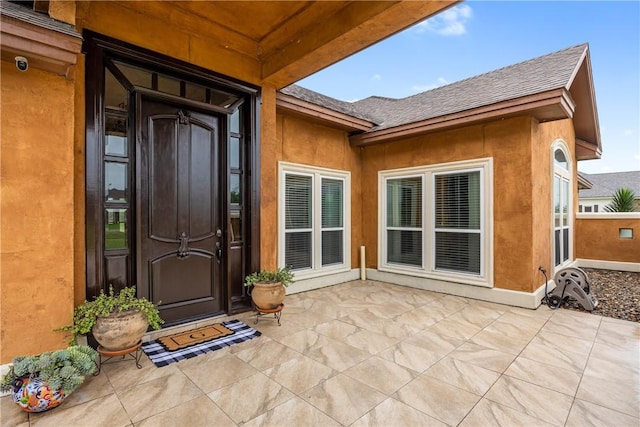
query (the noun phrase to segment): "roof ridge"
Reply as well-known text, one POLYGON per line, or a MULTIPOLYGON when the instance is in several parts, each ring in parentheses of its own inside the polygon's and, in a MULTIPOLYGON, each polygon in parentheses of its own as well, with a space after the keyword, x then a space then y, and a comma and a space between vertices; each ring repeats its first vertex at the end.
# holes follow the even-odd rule
POLYGON ((640 173, 640 170, 631 170, 627 171, 623 171, 609 172, 595 173, 591 173, 579 172, 584 175, 584 174, 592 176, 610 175, 615 174, 634 173, 640 173))
POLYGON ((377 99, 391 101, 397 101, 405 98, 394 98, 376 95, 372 95, 365 98, 357 100, 358 101, 344 101, 347 102, 355 103, 371 99, 377 99))
POLYGON ((508 65, 463 79, 440 86, 402 98, 397 99, 400 100, 406 100, 420 95, 456 85, 488 75, 529 63, 535 62, 545 58, 572 50, 578 47, 588 48, 588 43, 585 42, 562 49, 533 58, 518 62, 517 63, 508 65))

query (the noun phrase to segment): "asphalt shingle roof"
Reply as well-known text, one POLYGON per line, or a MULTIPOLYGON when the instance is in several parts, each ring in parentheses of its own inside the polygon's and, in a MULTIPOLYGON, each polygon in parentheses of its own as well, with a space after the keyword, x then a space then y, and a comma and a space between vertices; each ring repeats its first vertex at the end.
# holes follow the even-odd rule
POLYGON ((319 93, 294 84, 281 89, 280 92, 308 102, 317 105, 358 118, 374 122, 373 117, 369 115, 363 110, 356 107, 353 103, 335 99, 319 93))
POLYGON ((46 28, 61 33, 80 38, 82 37, 77 31, 74 26, 51 18, 46 14, 33 11, 32 8, 2 0, 4 1, 0 1, 0 14, 25 22, 33 24, 39 27, 46 28))
POLYGON ((579 198, 597 198, 612 197, 615 192, 620 188, 624 187, 630 189, 635 193, 636 197, 640 197, 640 170, 634 171, 594 174, 588 174, 581 172, 584 177, 594 185, 591 189, 584 189, 579 191, 579 198))
POLYGON ((401 99, 387 98, 374 96, 352 103, 337 100, 294 85, 284 88, 282 92, 324 107, 370 120, 378 125, 372 130, 384 129, 446 115, 561 88, 569 89, 574 74, 588 48, 588 44, 581 44, 533 59, 509 66, 401 99))

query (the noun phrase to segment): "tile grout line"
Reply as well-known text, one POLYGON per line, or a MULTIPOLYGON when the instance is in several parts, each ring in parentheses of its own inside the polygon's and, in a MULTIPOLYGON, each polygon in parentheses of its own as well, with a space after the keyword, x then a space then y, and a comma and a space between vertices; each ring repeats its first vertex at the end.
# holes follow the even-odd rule
MULTIPOLYGON (((537 337, 540 332, 553 316, 553 312, 552 315, 548 317, 535 334, 520 351, 504 370, 500 372, 500 376, 496 379, 480 398, 467 413, 463 419, 457 424, 460 425, 483 399, 486 399, 496 404, 501 405, 518 412, 521 412, 514 408, 512 408, 499 402, 496 402, 490 399, 486 398, 486 394, 490 391, 497 382, 505 376, 511 378, 510 376, 505 374, 505 373, 511 366, 521 355, 528 345, 537 337)), ((497 318, 487 326, 489 326, 499 320, 503 316, 508 312, 504 312, 501 316, 497 318)), ((474 335, 474 336, 484 331, 485 327, 481 331, 474 335)), ((536 416, 533 418, 540 419, 541 421, 545 421, 536 416)), ((520 413, 522 413, 526 415, 530 415, 523 412, 520 413)), ((509 314, 514 312, 508 311, 509 314)), ((537 384, 530 383, 529 384, 535 385, 537 384)))

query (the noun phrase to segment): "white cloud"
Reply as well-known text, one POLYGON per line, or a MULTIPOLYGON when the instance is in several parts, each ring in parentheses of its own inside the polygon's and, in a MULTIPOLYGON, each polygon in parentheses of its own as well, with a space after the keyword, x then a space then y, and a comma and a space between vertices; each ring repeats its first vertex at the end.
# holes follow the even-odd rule
POLYGON ((435 83, 433 83, 425 85, 416 85, 412 86, 412 90, 417 93, 427 91, 438 87, 443 86, 449 83, 447 80, 442 77, 438 77, 435 83))
POLYGON ((466 24, 472 15, 472 10, 470 6, 466 5, 461 5, 446 10, 429 19, 426 20, 416 25, 416 28, 418 32, 430 31, 438 34, 447 36, 452 35, 454 36, 466 34, 466 24))
POLYGON ((372 81, 377 81, 382 80, 382 76, 381 75, 376 73, 377 74, 375 74, 369 79, 372 81))
POLYGON ((626 129, 623 131, 623 135, 625 136, 629 136, 633 135, 633 130, 631 129, 626 129))

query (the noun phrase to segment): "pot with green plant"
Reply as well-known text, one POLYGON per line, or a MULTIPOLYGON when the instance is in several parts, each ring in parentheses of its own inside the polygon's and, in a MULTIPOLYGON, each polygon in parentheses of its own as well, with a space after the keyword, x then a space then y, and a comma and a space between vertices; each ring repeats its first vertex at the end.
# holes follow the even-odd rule
POLYGON ((250 288, 250 295, 256 307, 263 310, 274 310, 282 305, 286 294, 285 287, 294 282, 294 276, 289 265, 284 267, 273 270, 262 270, 246 276, 244 285, 250 288))
POLYGON ((15 357, 6 374, 3 375, 0 384, 0 392, 11 392, 12 400, 23 410, 29 412, 42 412, 56 407, 84 381, 86 375, 92 374, 97 368, 96 362, 97 352, 89 346, 84 345, 80 346, 71 346, 66 349, 42 353, 34 356, 19 356, 15 357))
POLYGON ((159 329, 164 321, 161 319, 157 305, 143 297, 137 297, 135 287, 125 287, 119 293, 114 292, 113 286, 110 285, 109 294, 102 292, 92 301, 86 301, 74 309, 73 325, 61 329, 70 330, 73 335, 73 343, 81 335, 85 335, 91 332, 102 349, 112 352, 117 352, 135 347, 149 328, 159 329))

